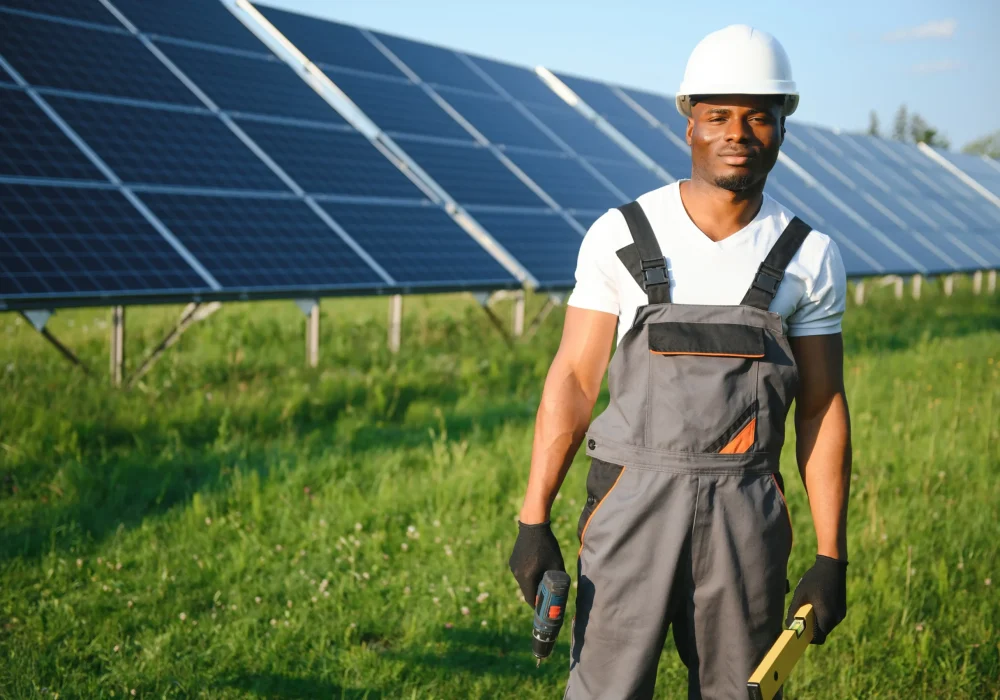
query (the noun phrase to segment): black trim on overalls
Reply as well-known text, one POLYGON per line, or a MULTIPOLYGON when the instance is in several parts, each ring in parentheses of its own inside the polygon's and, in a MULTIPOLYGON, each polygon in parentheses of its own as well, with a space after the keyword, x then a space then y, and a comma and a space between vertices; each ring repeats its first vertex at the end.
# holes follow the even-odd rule
POLYGON ((617 251, 619 257, 636 280, 647 294, 649 303, 670 303, 670 288, 666 262, 647 217, 637 201, 633 201, 618 208, 624 217, 635 245, 634 249, 630 246, 617 251), (634 268, 638 257, 638 271, 634 268))
POLYGON ((781 234, 760 265, 750 288, 743 299, 741 305, 754 307, 767 311, 777 292, 788 264, 799 249, 812 228, 798 217, 794 217, 781 234))

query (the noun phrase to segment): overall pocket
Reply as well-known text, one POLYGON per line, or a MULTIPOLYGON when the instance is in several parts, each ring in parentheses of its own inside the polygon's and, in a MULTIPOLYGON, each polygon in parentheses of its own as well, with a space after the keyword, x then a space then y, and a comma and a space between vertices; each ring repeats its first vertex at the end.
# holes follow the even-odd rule
POLYGON ((601 504, 614 487, 620 477, 624 467, 616 465, 593 458, 587 477, 587 499, 578 522, 578 538, 582 547, 584 535, 591 519, 601 504))
POLYGON ((765 356, 764 328, 740 324, 664 322, 648 325, 648 342, 650 354, 646 436, 646 446, 657 449, 705 453, 735 454, 752 451, 756 438, 757 390, 760 362, 765 356))

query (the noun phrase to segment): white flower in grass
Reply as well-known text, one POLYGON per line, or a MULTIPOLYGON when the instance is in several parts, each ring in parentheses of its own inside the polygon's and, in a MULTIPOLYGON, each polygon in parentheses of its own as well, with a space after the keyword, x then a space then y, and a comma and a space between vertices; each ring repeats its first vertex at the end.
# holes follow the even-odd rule
POLYGON ((262 598, 260 596, 256 596, 255 598, 255 602, 258 604, 260 604, 262 602, 262 598))
POLYGON ((356 522, 354 526, 355 531, 360 531, 364 528, 360 522, 356 522))
POLYGON ((462 606, 460 610, 462 615, 467 617, 470 613, 470 609, 466 606, 462 606))
POLYGON ((988 577, 984 579, 984 584, 987 586, 991 586, 992 582, 991 578, 988 577))
POLYGON ((83 564, 83 560, 80 558, 79 557, 76 561, 76 566, 79 568, 81 568, 83 564))
POLYGON ((483 592, 478 595, 476 599, 478 603, 482 603, 489 598, 489 593, 487 592, 483 592))
POLYGON ((487 622, 485 619, 481 621, 481 626, 483 627, 487 627, 487 622))
POLYGON ((182 621, 186 620, 187 618, 187 616, 185 612, 181 612, 179 615, 179 619, 182 621))
POLYGON ((287 600, 286 604, 289 609, 293 607, 293 601, 291 600, 287 600))
POLYGON ((408 544, 404 542, 405 543, 401 543, 400 547, 403 552, 408 551, 409 546, 408 545, 408 544))
POLYGON ((269 624, 272 626, 276 626, 277 624, 277 620, 273 618, 271 620, 270 618, 269 624))
POLYGON ((115 653, 119 652, 120 648, 120 646, 119 645, 115 645, 113 648, 113 650, 115 653))
POLYGON ((440 521, 436 519, 436 520, 433 521, 433 526, 436 528, 440 527, 441 525, 440 521))
POLYGON ((408 596, 411 594, 411 590, 409 586, 405 586, 403 591, 404 595, 408 596))
POLYGON ((440 601, 438 597, 433 597, 432 599, 432 603, 437 606, 441 605, 440 604, 440 601))

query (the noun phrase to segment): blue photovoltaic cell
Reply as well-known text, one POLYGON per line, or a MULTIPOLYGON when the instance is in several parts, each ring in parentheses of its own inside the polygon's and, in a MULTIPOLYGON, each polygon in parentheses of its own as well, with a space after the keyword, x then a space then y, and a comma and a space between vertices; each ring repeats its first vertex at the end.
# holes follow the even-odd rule
POLYGON ((670 131, 684 140, 687 123, 687 119, 677 111, 673 97, 655 94, 633 89, 620 88, 640 106, 663 124, 668 127, 670 131))
POLYGON ((643 194, 652 190, 657 189, 667 184, 651 171, 635 163, 617 161, 613 162, 605 161, 590 161, 590 164, 628 197, 634 199, 643 194))
POLYGON ((32 85, 147 100, 192 105, 200 104, 195 96, 137 39, 124 31, 105 31, 4 13, 2 18, 4 23, 0 53, 32 85))
POLYGON ((16 84, 12 76, 2 67, 0 67, 0 82, 12 84, 16 84))
POLYGON ((679 148, 660 128, 652 126, 636 114, 632 117, 626 118, 620 116, 608 118, 608 122, 675 179, 682 179, 689 178, 691 173, 691 158, 689 153, 679 148))
POLYGON ((18 296, 60 295, 139 294, 155 292, 205 292, 206 284, 117 190, 53 187, 0 183, 0 296, 15 306, 18 296))
POLYGON ((580 155, 594 157, 601 157, 614 160, 628 160, 632 158, 626 152, 577 111, 564 103, 561 107, 553 108, 535 106, 530 108, 532 113, 563 141, 580 155))
POLYGON ((405 76, 355 27, 285 11, 263 5, 257 5, 257 9, 290 41, 314 63, 348 68, 401 77, 405 76))
POLYGON ((0 89, 0 154, 0 174, 23 177, 38 177, 80 179, 104 181, 104 176, 23 91, 15 89, 0 89))
POLYGON ((141 32, 195 41, 260 53, 269 53, 264 44, 218 0, 112 0, 116 8, 141 32))
POLYGON ((149 184, 288 191, 285 185, 214 115, 141 107, 64 97, 49 96, 48 101, 65 120, 123 181, 130 184, 149 184))
POLYGON ((528 104, 549 106, 558 108, 567 106, 565 102, 559 97, 532 71, 528 69, 480 57, 470 56, 471 60, 494 80, 498 85, 515 99, 528 104))
POLYGON ((382 278, 303 202, 293 199, 226 198, 211 196, 142 193, 140 197, 174 234, 205 266, 224 287, 242 289, 280 288, 349 289, 353 287, 374 288, 386 286, 382 278))
POLYGON ((323 202, 322 207, 357 240, 396 281, 405 284, 434 286, 447 284, 508 285, 515 279, 442 210, 436 207, 409 207, 323 202))
MULTIPOLYGON (((23 10, 65 18, 118 27, 122 26, 118 20, 97 0, 0 0, 0 5, 23 10)), ((0 22, 6 22, 8 16, 0 16, 0 22)))
MULTIPOLYGON (((938 272, 951 270, 954 266, 944 259, 918 243, 895 221, 880 209, 861 196, 861 192, 835 176, 811 153, 805 150, 790 136, 782 145, 782 151, 819 181, 827 190, 838 198, 866 221, 884 234, 904 251, 909 256, 925 267, 927 272, 938 272)), ((826 163, 830 168, 832 164, 826 163)))
POLYGON ((474 214, 477 221, 538 280, 541 286, 547 288, 567 289, 573 286, 576 264, 582 238, 580 234, 574 229, 558 214, 506 213, 483 212, 474 214))
POLYGON ((294 126, 242 119, 238 121, 241 128, 266 152, 308 193, 419 199, 425 199, 425 195, 363 136, 359 132, 294 126))
POLYGON ((442 187, 462 205, 493 205, 539 207, 545 206, 543 201, 536 195, 488 150, 475 144, 463 145, 448 145, 404 139, 400 139, 396 142, 442 187))
POLYGON ((548 154, 508 151, 505 155, 523 171, 562 207, 568 209, 602 210, 627 202, 606 187, 571 156, 563 154, 548 154))
POLYGON ((452 50, 380 33, 374 33, 376 37, 424 82, 430 84, 465 89, 493 95, 494 91, 482 78, 474 73, 452 50))
POLYGON ((560 151, 560 147, 508 101, 497 96, 473 95, 442 89, 438 92, 447 102, 490 141, 495 144, 524 147, 555 151, 560 151))
POLYGON ((573 218, 587 230, 592 226, 594 222, 604 214, 607 210, 602 211, 582 212, 579 211, 573 213, 573 218))
POLYGON ((994 194, 1000 197, 1000 169, 981 157, 963 153, 957 153, 939 149, 935 149, 939 154, 962 171, 972 179, 994 194))
POLYGON ((616 95, 608 85, 595 81, 561 74, 557 74, 558 78, 572 90, 592 109, 604 117, 617 116, 626 119, 637 116, 636 112, 616 95))
POLYGON ((472 137, 446 112, 437 104, 418 86, 413 83, 342 73, 328 75, 359 108, 385 132, 406 133, 450 138, 471 141, 472 137))
POLYGON ((266 60, 166 43, 158 46, 181 70, 223 110, 342 124, 347 123, 340 114, 313 90, 286 64, 273 58, 266 60))

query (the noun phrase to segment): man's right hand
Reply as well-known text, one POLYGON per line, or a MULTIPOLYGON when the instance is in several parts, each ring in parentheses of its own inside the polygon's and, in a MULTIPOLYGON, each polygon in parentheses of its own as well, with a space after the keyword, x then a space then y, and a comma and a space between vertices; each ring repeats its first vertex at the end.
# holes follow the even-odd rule
POLYGON ((534 607, 538 587, 546 571, 551 570, 565 571, 563 558, 559 546, 548 521, 542 523, 527 525, 518 521, 519 530, 509 562, 510 569, 521 589, 525 602, 534 607))

